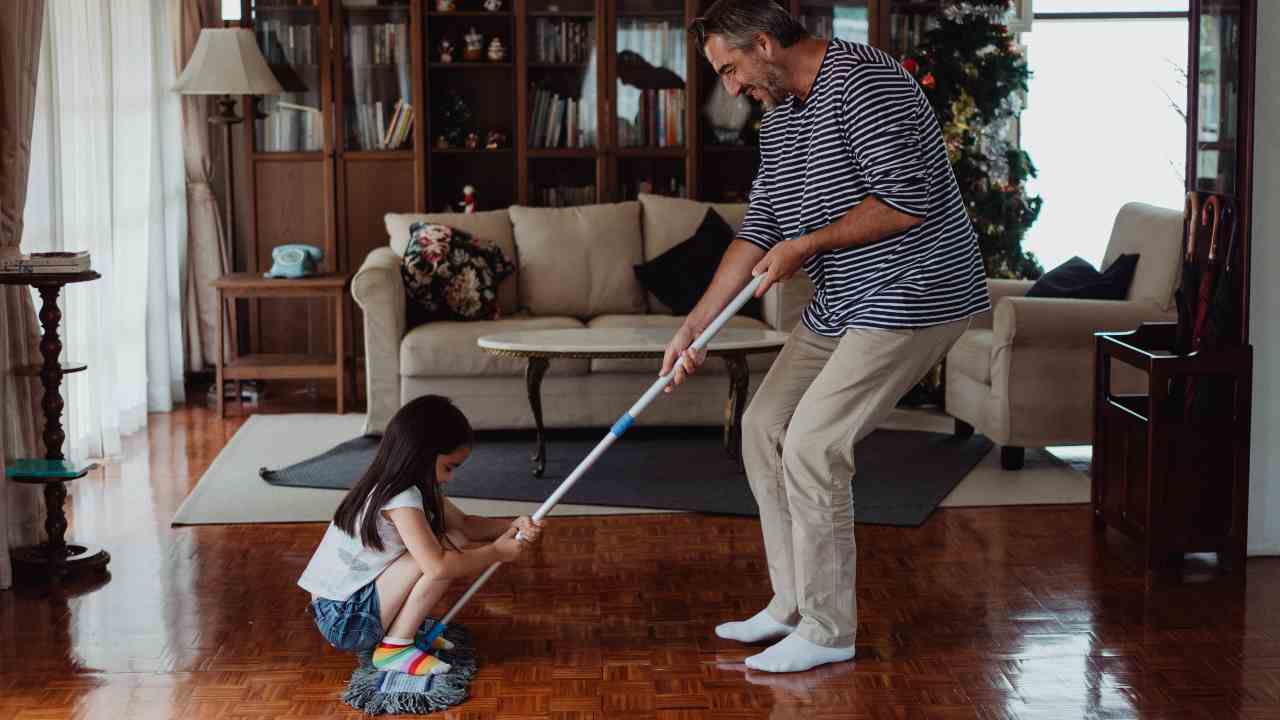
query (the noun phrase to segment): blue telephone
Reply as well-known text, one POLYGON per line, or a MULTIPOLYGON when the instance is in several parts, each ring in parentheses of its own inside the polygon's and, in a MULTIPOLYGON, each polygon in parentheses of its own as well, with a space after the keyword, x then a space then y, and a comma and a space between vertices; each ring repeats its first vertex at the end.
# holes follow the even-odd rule
POLYGON ((318 269, 318 265, 323 258, 323 251, 315 246, 304 244, 286 244, 273 248, 272 253, 273 264, 270 270, 263 276, 267 278, 300 278, 315 274, 318 269))

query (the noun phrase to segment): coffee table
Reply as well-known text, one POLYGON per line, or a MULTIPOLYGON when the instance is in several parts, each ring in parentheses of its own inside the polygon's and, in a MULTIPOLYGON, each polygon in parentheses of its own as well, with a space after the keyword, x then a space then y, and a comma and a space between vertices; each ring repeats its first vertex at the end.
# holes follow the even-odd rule
MULTIPOLYGON (((527 359, 526 378, 529 400, 536 427, 536 447, 532 459, 534 476, 541 477, 545 470, 545 439, 540 390, 542 379, 552 358, 597 359, 638 358, 661 359, 675 330, 654 328, 616 329, 583 328, 517 331, 479 337, 478 344, 485 351, 502 356, 527 359)), ((726 450, 735 455, 740 452, 741 421, 745 407, 749 383, 748 355, 778 351, 785 344, 788 334, 772 330, 723 328, 707 347, 708 357, 722 358, 727 366, 730 380, 730 391, 726 407, 724 441, 726 450)), ((627 408, 619 408, 620 416, 627 408)))

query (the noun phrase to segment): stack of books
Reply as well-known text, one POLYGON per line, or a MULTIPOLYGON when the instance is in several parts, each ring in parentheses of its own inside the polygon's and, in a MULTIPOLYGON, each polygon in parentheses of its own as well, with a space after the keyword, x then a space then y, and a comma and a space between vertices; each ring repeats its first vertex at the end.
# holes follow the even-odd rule
POLYGON ((76 274, 86 272, 92 268, 89 251, 77 251, 75 252, 39 252, 8 257, 0 257, 0 273, 38 274, 76 274))

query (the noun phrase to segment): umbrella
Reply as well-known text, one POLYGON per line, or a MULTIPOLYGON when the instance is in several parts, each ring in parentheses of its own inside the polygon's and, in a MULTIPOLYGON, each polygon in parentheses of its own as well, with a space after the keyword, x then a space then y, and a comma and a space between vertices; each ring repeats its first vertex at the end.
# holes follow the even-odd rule
MULTIPOLYGON (((1222 223, 1228 238, 1224 252, 1219 257, 1220 272, 1206 311, 1199 346, 1200 350, 1210 352, 1241 344, 1242 334, 1240 308, 1239 268, 1234 262, 1239 228, 1233 207, 1229 203, 1222 208, 1222 223)), ((1231 380, 1210 377, 1202 379, 1203 386, 1198 393, 1193 387, 1187 398, 1187 407, 1190 418, 1198 420, 1208 417, 1215 400, 1229 396, 1231 380)))
POLYGON ((1186 196, 1185 206, 1186 228, 1186 247, 1184 252, 1180 286, 1175 293, 1178 316, 1176 330, 1174 351, 1181 356, 1190 352, 1193 327, 1196 312, 1195 303, 1198 294, 1199 276, 1195 255, 1196 245, 1196 233, 1201 208, 1198 194, 1194 191, 1189 191, 1186 196))
MULTIPOLYGON (((1210 301, 1212 299, 1214 282, 1216 275, 1215 261, 1222 214, 1219 197, 1211 194, 1204 205, 1199 219, 1202 226, 1211 226, 1209 249, 1202 269, 1197 268, 1198 284, 1195 293, 1193 320, 1190 339, 1190 352, 1200 351, 1204 325, 1210 301)), ((1198 378, 1193 375, 1185 379, 1185 393, 1182 399, 1186 418, 1190 419, 1198 378)))

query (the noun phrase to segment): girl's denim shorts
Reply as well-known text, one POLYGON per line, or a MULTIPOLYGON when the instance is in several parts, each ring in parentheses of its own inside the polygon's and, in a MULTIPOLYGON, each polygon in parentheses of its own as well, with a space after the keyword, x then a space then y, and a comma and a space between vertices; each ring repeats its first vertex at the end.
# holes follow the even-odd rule
POLYGON ((337 601, 319 597, 310 604, 318 628, 327 641, 335 648, 342 651, 367 651, 376 647, 385 634, 380 619, 380 604, 375 584, 371 581, 345 601, 337 601))

